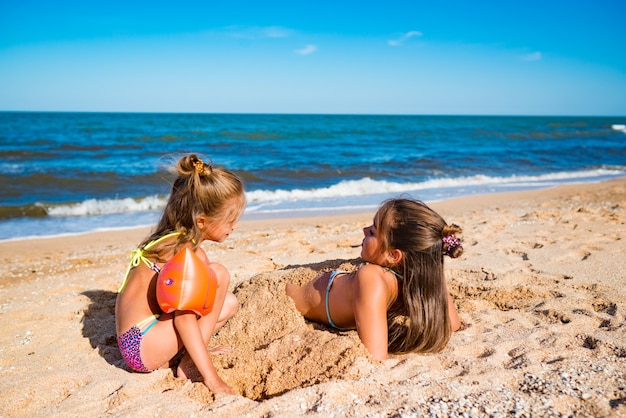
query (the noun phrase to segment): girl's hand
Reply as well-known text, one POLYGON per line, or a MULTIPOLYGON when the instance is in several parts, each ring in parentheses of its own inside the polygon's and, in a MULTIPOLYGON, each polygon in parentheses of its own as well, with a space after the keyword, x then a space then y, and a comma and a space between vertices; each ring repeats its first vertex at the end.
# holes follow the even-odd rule
POLYGON ((450 319, 451 329, 453 332, 458 331, 461 327, 461 321, 460 319, 453 300, 449 292, 447 296, 448 300, 448 314, 450 319))
POLYGON ((236 394, 233 389, 224 382, 221 378, 218 377, 209 382, 205 380, 204 383, 210 391, 216 394, 221 394, 234 395, 236 394))
POLYGON ((216 355, 229 354, 233 352, 233 351, 232 347, 228 346, 219 345, 212 348, 208 349, 208 353, 216 355))

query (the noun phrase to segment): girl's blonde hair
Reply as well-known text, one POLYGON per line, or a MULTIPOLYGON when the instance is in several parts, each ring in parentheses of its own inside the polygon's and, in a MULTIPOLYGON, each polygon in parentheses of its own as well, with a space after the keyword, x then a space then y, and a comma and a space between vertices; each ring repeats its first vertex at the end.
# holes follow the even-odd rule
POLYGON ((445 281, 443 263, 444 254, 454 258, 458 257, 464 252, 459 239, 456 235, 462 233, 461 228, 454 224, 448 225, 441 216, 420 201, 404 198, 386 200, 377 212, 377 228, 382 241, 383 251, 397 249, 404 253, 400 263, 394 267, 403 277, 399 282, 398 297, 388 312, 389 334, 389 352, 394 353, 421 352, 439 352, 446 346, 451 334, 451 327, 448 310, 448 293, 445 281))
POLYGON ((150 242, 171 232, 181 232, 175 245, 157 245, 144 251, 146 256, 151 255, 162 262, 160 255, 191 241, 195 250, 201 241, 201 231, 197 229, 196 221, 199 216, 205 216, 209 222, 222 221, 235 221, 242 213, 246 205, 243 183, 240 178, 227 169, 207 163, 195 154, 189 154, 179 159, 174 170, 177 176, 172 186, 172 190, 161 217, 153 233, 139 245, 143 247, 150 242))

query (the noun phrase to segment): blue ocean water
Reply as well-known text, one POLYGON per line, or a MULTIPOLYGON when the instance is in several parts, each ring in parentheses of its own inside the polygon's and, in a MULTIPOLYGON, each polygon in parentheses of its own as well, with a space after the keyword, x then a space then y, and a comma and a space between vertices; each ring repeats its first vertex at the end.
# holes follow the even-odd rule
POLYGON ((164 169, 184 153, 195 152, 238 173, 245 181, 248 203, 244 218, 286 216, 374 210, 382 200, 405 193, 428 202, 465 195, 549 187, 564 183, 597 181, 626 176, 626 118, 608 117, 412 116, 358 115, 186 114, 7 112, 0 112, 0 240, 77 233, 95 230, 154 224, 167 198, 173 176, 164 169))

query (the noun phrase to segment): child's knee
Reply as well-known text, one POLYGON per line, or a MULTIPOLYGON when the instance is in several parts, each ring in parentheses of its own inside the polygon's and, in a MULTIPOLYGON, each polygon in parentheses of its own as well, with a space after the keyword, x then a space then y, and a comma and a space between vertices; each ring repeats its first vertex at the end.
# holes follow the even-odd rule
POLYGON ((214 273, 217 279, 218 283, 219 286, 224 285, 228 285, 230 281, 230 275, 227 269, 222 265, 218 263, 210 263, 209 265, 211 269, 214 273))
POLYGON ((237 299, 235 295, 231 292, 227 292, 222 310, 224 319, 226 320, 234 316, 238 312, 239 308, 239 304, 237 299))

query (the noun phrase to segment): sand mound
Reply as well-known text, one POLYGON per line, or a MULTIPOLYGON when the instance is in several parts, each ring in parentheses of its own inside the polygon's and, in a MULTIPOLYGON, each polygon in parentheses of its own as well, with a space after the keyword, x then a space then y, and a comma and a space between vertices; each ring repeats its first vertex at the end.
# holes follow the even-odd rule
POLYGON ((307 322, 296 309, 294 303, 284 292, 285 284, 289 282, 303 284, 313 279, 320 271, 334 268, 355 269, 355 263, 335 261, 300 267, 290 267, 269 273, 261 273, 240 284, 234 291, 240 303, 240 312, 224 326, 212 344, 228 345, 234 348, 233 354, 213 357, 220 376, 239 393, 254 400, 267 399, 299 387, 305 387, 338 378, 354 380, 370 370, 368 352, 359 340, 356 331, 340 332, 320 325, 307 322))

